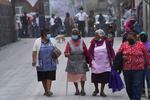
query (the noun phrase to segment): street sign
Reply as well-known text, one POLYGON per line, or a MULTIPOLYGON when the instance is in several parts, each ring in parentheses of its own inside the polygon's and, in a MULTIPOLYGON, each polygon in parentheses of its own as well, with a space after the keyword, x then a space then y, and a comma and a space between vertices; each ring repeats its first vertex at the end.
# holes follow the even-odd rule
POLYGON ((36 6, 34 5, 39 1, 37 0, 27 0, 27 1, 32 7, 36 6))

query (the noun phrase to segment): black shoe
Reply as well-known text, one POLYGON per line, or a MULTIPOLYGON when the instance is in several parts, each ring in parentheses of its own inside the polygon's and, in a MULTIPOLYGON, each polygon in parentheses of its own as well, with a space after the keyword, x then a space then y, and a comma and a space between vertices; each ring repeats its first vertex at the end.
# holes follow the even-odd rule
POLYGON ((95 90, 92 95, 93 96, 97 96, 97 95, 99 92, 99 90, 95 90))
POLYGON ((85 96, 86 94, 84 90, 81 91, 81 96, 85 96))
POLYGON ((44 92, 45 96, 50 97, 54 94, 51 92, 46 92, 45 94, 44 92))
POLYGON ((80 93, 81 92, 77 91, 76 90, 75 95, 80 95, 80 93))
POLYGON ((142 93, 142 97, 146 97, 146 94, 144 93, 142 93))
POLYGON ((45 96, 46 96, 46 92, 42 95, 45 96))
POLYGON ((107 97, 107 95, 103 92, 102 93, 101 91, 100 96, 104 97, 107 97))
POLYGON ((148 99, 150 99, 150 88, 148 91, 148 99))
POLYGON ((146 97, 145 89, 143 89, 142 93, 142 97, 146 97))
POLYGON ((150 93, 148 93, 148 99, 150 99, 150 93))

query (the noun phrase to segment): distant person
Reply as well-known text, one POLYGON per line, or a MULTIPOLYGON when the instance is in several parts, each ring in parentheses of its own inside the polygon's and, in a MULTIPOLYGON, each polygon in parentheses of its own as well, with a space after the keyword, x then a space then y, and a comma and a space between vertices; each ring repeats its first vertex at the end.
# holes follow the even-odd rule
POLYGON ((61 34, 61 31, 63 27, 62 20, 59 16, 57 16, 54 21, 55 23, 56 31, 56 35, 61 34))
MULTIPOLYGON (((46 25, 46 23, 45 16, 41 14, 39 14, 39 28, 40 30, 44 30, 46 25)), ((38 24, 38 20, 37 18, 37 22, 38 24)))
POLYGON ((108 26, 108 31, 107 36, 109 40, 110 38, 111 43, 112 41, 112 47, 114 43, 115 31, 113 29, 113 24, 110 23, 108 26))
POLYGON ((88 20, 88 35, 90 36, 94 36, 94 28, 95 22, 94 11, 90 11, 90 14, 88 20))
POLYGON ((67 79, 69 82, 73 82, 76 90, 75 95, 80 95, 84 96, 86 95, 84 87, 85 87, 86 76, 86 72, 89 71, 88 65, 87 64, 89 61, 89 56, 87 48, 84 42, 81 37, 79 32, 78 29, 73 29, 72 31, 72 35, 70 41, 67 43, 66 48, 64 53, 65 55, 68 59, 66 70, 67 74, 67 79), (78 82, 82 83, 81 84, 81 91, 80 91, 78 86, 78 82))
POLYGON ((71 32, 74 27, 75 24, 73 19, 67 11, 66 16, 64 22, 65 30, 65 34, 66 32, 67 36, 71 36, 71 32))
POLYGON ((17 37, 20 38, 21 36, 21 32, 22 26, 21 22, 19 18, 16 18, 16 29, 17 37))
MULTIPOLYGON (((148 68, 148 65, 146 64, 146 62, 145 62, 145 66, 144 67, 146 67, 144 68, 144 76, 143 77, 145 78, 143 79, 143 91, 142 91, 142 95, 143 97, 146 97, 146 92, 148 93, 148 99, 150 99, 150 69, 148 68), (147 90, 145 85, 145 79, 147 83, 147 90)), ((143 42, 145 46, 150 54, 150 41, 148 41, 148 34, 146 32, 142 32, 140 33, 140 40, 141 40, 141 42, 143 42)), ((146 61, 146 60, 145 61, 146 61)))
POLYGON ((78 28, 83 37, 85 37, 85 30, 86 20, 88 16, 86 13, 87 12, 82 11, 84 10, 83 7, 81 7, 79 8, 80 12, 76 14, 76 16, 78 20, 78 28))
POLYGON ((133 32, 134 30, 134 25, 136 21, 136 17, 134 16, 130 17, 130 18, 126 20, 125 25, 125 32, 129 33, 127 32, 133 32))
POLYGON ((50 19, 50 23, 52 36, 55 36, 56 32, 55 21, 55 14, 52 14, 51 18, 50 19))
POLYGON ((39 20, 39 16, 40 15, 36 14, 33 19, 32 24, 33 37, 39 38, 40 36, 40 29, 39 20))
POLYGON ((35 40, 34 47, 33 45, 32 60, 32 66, 35 67, 36 67, 38 80, 40 82, 42 82, 44 90, 45 90, 44 96, 48 96, 49 97, 53 95, 53 93, 51 91, 52 81, 56 80, 56 73, 57 65, 56 60, 53 59, 52 54, 54 49, 53 42, 51 41, 49 33, 47 35, 47 31, 46 30, 42 30, 41 33, 41 37, 35 40))
POLYGON ((92 73, 91 77, 92 79, 92 83, 94 84, 95 88, 95 90, 92 95, 95 96, 100 92, 100 96, 105 97, 107 96, 104 91, 105 87, 105 86, 109 81, 111 70, 112 64, 113 58, 114 60, 115 55, 113 47, 110 40, 105 37, 105 34, 103 30, 101 29, 100 29, 95 32, 95 37, 92 39, 91 44, 89 50, 89 52, 91 56, 92 61, 91 61, 90 65, 92 73), (99 89, 98 84, 100 83, 101 84, 101 88, 99 92, 99 89))
POLYGON ((105 18, 100 12, 98 20, 99 22, 99 26, 100 24, 99 29, 103 29, 106 34, 107 31, 106 30, 107 28, 105 27, 107 27, 105 18))
POLYGON ((21 17, 22 29, 23 35, 24 37, 28 37, 28 28, 29 20, 26 12, 23 13, 25 14, 21 17))

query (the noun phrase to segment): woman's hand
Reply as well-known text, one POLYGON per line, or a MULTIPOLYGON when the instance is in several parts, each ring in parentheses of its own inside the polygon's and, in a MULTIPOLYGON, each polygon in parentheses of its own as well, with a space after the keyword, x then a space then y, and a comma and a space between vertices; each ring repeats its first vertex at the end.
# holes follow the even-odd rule
POLYGON ((69 57, 70 55, 70 53, 65 53, 65 57, 69 57))
POLYGON ((34 67, 36 66, 36 62, 34 60, 32 63, 33 68, 34 67))

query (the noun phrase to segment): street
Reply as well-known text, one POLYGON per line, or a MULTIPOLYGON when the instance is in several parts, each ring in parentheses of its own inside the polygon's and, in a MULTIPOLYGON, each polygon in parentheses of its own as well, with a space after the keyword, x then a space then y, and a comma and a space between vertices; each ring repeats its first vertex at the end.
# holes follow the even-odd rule
MULTIPOLYGON (((31 61, 32 61, 31 57, 32 51, 32 47, 35 39, 21 39, 21 40, 15 43, 9 44, 5 46, 0 48, 0 96, 0 100, 128 100, 128 98, 126 94, 125 89, 120 92, 112 93, 110 89, 109 90, 107 85, 105 91, 108 96, 109 97, 103 98, 99 96, 95 97, 91 97, 93 90, 94 92, 94 87, 92 83, 90 81, 90 72, 88 72, 87 77, 88 79, 86 83, 86 88, 85 86, 87 96, 84 97, 80 96, 74 96, 75 89, 72 83, 69 83, 68 90, 68 94, 66 97, 66 75, 65 70, 67 59, 66 60, 63 54, 59 59, 59 63, 57 73, 57 80, 53 83, 52 90, 52 92, 55 94, 51 97, 47 97, 43 96, 44 91, 42 87, 42 84, 37 82, 36 70, 31 65, 31 61)), ((114 47, 116 51, 119 47, 121 42, 121 38, 116 38, 115 41, 115 45, 114 47)), ((65 43, 59 43, 61 44, 57 44, 57 45, 62 51, 63 52, 64 51, 65 43)), ((89 48, 90 40, 92 38, 85 38, 86 43, 89 48)), ((141 99, 144 100, 146 99, 141 99)))

